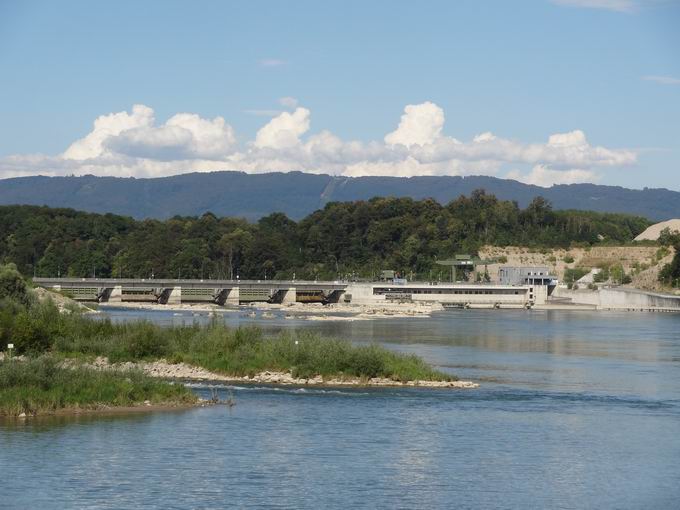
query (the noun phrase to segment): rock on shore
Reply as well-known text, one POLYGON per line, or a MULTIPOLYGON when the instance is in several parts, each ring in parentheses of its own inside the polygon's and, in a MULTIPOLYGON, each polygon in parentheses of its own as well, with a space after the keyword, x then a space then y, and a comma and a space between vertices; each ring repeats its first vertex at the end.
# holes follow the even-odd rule
POLYGON ((148 375, 153 377, 203 381, 208 380, 215 381, 293 385, 340 386, 413 387, 469 389, 480 387, 477 383, 466 381, 416 381, 400 382, 385 378, 371 378, 367 380, 356 378, 337 378, 325 379, 321 376, 316 376, 312 378, 294 378, 291 373, 267 371, 260 372, 252 377, 244 376, 227 376, 183 363, 172 364, 163 359, 152 362, 141 362, 137 363, 129 362, 114 364, 109 363, 108 358, 98 357, 95 361, 87 366, 99 369, 114 369, 123 370, 140 369, 148 375))

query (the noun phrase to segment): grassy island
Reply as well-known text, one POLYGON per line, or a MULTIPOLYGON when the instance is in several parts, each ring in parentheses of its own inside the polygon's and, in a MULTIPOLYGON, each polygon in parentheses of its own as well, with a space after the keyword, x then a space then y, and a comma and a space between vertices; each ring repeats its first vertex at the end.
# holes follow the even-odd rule
POLYGON ((52 350, 68 357, 92 358, 98 356, 105 356, 112 362, 167 360, 172 363, 188 363, 223 375, 252 376, 263 371, 291 372, 295 378, 308 378, 313 376, 367 378, 384 377, 395 381, 426 380, 452 380, 451 376, 435 370, 417 356, 396 353, 377 345, 356 346, 345 340, 330 339, 303 332, 267 337, 257 328, 228 329, 218 324, 203 326, 161 327, 147 322, 123 324, 113 324, 107 320, 97 321, 75 316, 63 319, 69 330, 56 335, 52 350))
POLYGON ((51 356, 42 356, 38 358, 19 361, 0 361, 0 416, 14 416, 44 414, 62 411, 82 411, 107 409, 113 407, 133 407, 143 405, 182 406, 196 403, 198 399, 190 390, 181 385, 175 385, 149 377, 137 371, 102 371, 76 366, 66 368, 51 356))
POLYGON ((188 403, 194 397, 187 388, 152 379, 138 371, 97 370, 80 365, 104 356, 110 363, 166 361, 173 364, 184 363, 224 376, 245 377, 269 371, 286 373, 297 379, 323 378, 339 381, 366 381, 380 379, 402 383, 417 381, 456 381, 454 377, 434 369, 417 356, 397 353, 376 345, 355 345, 347 341, 323 338, 303 331, 270 337, 257 328, 229 329, 217 323, 206 326, 163 327, 146 322, 115 324, 108 320, 96 320, 68 309, 60 311, 50 299, 37 300, 14 267, 0 265, 0 347, 13 343, 17 354, 24 358, 20 361, 0 361, 0 415, 41 412, 101 405, 128 406, 147 401, 160 404, 188 403))

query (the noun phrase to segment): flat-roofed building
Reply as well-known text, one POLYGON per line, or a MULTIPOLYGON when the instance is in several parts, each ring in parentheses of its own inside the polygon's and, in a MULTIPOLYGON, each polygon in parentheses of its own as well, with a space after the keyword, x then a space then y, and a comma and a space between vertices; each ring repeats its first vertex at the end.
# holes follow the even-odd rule
POLYGON ((499 283, 502 285, 540 285, 553 286, 557 285, 557 277, 550 274, 549 268, 544 266, 503 266, 499 268, 499 283))

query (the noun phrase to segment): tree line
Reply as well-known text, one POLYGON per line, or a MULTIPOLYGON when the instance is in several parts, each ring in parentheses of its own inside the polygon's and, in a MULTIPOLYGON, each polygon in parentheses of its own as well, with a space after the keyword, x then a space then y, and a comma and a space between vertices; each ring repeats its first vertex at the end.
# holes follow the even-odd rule
POLYGON ((220 218, 209 212, 199 217, 176 217, 166 220, 137 220, 119 215, 86 213, 70 209, 29 206, 0 206, 0 262, 14 262, 23 274, 47 277, 202 278, 251 278, 256 279, 366 277, 376 276, 382 269, 393 269, 404 275, 428 279, 443 269, 435 262, 462 253, 474 255, 483 245, 541 247, 550 248, 607 243, 618 244, 629 242, 650 224, 647 219, 630 215, 571 210, 555 211, 547 201, 538 196, 523 210, 513 201, 503 201, 481 190, 443 205, 431 199, 383 198, 351 202, 333 202, 296 223, 281 213, 271 214, 254 223, 231 217, 220 218))

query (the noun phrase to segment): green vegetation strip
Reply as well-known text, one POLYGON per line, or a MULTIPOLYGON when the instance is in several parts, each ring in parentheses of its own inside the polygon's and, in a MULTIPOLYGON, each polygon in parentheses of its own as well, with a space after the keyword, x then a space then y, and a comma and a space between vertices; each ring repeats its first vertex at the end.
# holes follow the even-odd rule
POLYGON ((356 346, 345 340, 329 339, 306 333, 282 334, 276 337, 267 337, 257 328, 228 329, 221 325, 164 328, 148 323, 114 324, 108 321, 93 321, 80 317, 63 317, 63 330, 54 334, 54 350, 69 356, 107 356, 111 362, 150 360, 164 358, 173 363, 183 362, 226 375, 238 376, 253 375, 263 371, 291 372, 294 377, 307 378, 319 375, 326 377, 364 378, 383 377, 397 381, 426 380, 452 380, 451 376, 435 370, 417 356, 396 353, 377 345, 356 346))
POLYGON ((29 361, 8 361, 8 352, 0 366, 0 414, 32 414, 66 408, 96 407, 101 405, 126 406, 149 400, 155 403, 187 402, 194 398, 188 389, 151 379, 138 372, 98 371, 76 366, 67 368, 53 359, 73 358, 85 361, 104 355, 111 363, 159 360, 163 358, 173 363, 183 362, 229 376, 251 376, 264 371, 291 372, 295 378, 308 378, 319 375, 325 378, 355 379, 387 378, 397 382, 416 381, 448 381, 456 379, 434 369, 417 356, 397 353, 376 345, 357 346, 347 341, 324 338, 303 332, 267 337, 257 328, 228 329, 214 321, 211 325, 166 328, 146 322, 115 324, 108 320, 94 320, 78 313, 61 313, 51 300, 38 301, 14 266, 0 266, 0 347, 14 344, 15 354, 29 356, 29 361))
POLYGON ((66 410, 88 410, 115 407, 137 406, 147 401, 152 404, 167 406, 189 405, 197 402, 197 397, 188 389, 182 385, 175 385, 149 377, 137 371, 118 372, 114 371, 101 371, 79 367, 67 368, 60 366, 56 360, 48 356, 43 356, 38 358, 24 361, 10 360, 0 361, 0 416, 11 416, 45 414, 66 410))
POLYGON ((382 269, 392 269, 413 279, 429 280, 436 277, 442 268, 435 263, 459 253, 476 254, 483 245, 547 248, 629 243, 650 225, 649 220, 636 216, 580 211, 553 211, 549 202, 538 196, 525 208, 482 191, 477 191, 443 205, 431 199, 415 201, 409 198, 374 198, 368 201, 334 202, 296 222, 277 212, 252 223, 236 218, 219 218, 209 213, 196 217, 174 217, 165 221, 149 220, 138 221, 127 217, 34 206, 0 206, 0 260, 14 261, 23 274, 40 276, 103 277, 148 278, 152 273, 157 278, 253 278, 337 279, 339 275, 376 276, 382 269))

